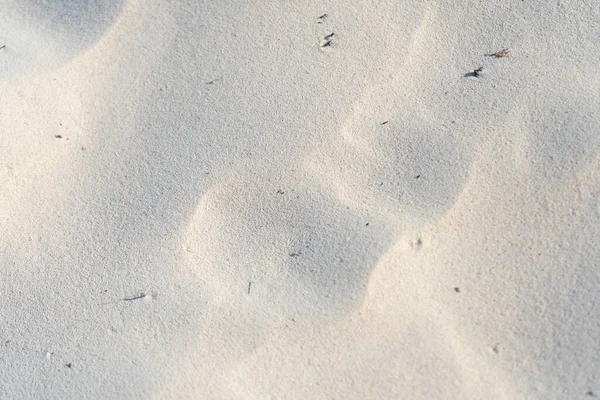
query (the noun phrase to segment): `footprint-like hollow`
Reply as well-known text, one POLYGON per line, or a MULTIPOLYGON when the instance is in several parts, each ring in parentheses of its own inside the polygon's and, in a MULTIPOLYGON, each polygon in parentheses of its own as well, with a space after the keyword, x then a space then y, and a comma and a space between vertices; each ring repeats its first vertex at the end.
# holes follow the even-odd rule
POLYGON ((470 157, 457 140, 447 132, 427 128, 427 124, 417 131, 411 126, 388 126, 374 127, 369 132, 365 129, 347 130, 320 149, 309 162, 309 168, 325 187, 333 188, 342 202, 352 209, 361 210, 383 220, 396 221, 398 228, 416 228, 442 215, 449 209, 460 194, 467 177, 470 157))
POLYGON ((185 262, 200 279, 206 282, 207 295, 214 304, 227 304, 227 308, 244 309, 247 299, 260 298, 264 308, 265 325, 269 321, 301 314, 325 315, 352 308, 361 300, 371 269, 389 244, 382 239, 390 234, 379 226, 365 227, 364 217, 348 211, 346 207, 320 195, 317 188, 289 180, 285 190, 277 190, 281 186, 264 183, 263 179, 245 176, 218 183, 202 197, 185 233, 185 262))
POLYGON ((116 19, 123 8, 124 0, 105 1, 87 0, 49 0, 45 1, 29 0, 6 0, 0 8, 0 19, 2 26, 0 33, 0 46, 5 46, 0 52, 0 79, 6 79, 30 68, 38 72, 56 69, 93 45, 116 19))

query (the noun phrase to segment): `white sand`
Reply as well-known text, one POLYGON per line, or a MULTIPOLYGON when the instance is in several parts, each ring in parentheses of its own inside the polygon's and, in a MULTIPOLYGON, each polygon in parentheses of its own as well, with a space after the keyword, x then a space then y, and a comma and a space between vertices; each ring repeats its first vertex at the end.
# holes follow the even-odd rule
POLYGON ((441 399, 574 399, 600 397, 600 5, 593 1, 331 1, 287 2, 93 0, 4 1, 0 14, 0 130, 0 399, 51 398, 364 399, 368 398, 441 399), (485 54, 508 47, 509 57, 493 58, 485 54), (324 36, 334 32, 331 45, 321 48, 324 36), (483 65, 479 78, 467 73, 483 65))

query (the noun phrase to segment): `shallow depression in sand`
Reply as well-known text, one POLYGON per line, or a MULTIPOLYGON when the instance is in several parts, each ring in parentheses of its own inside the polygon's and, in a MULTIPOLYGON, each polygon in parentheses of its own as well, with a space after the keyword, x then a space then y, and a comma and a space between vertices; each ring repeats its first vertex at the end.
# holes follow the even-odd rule
POLYGON ((0 46, 5 46, 0 52, 0 79, 5 79, 30 69, 39 72, 59 67, 90 47, 98 40, 117 17, 124 4, 124 0, 105 2, 90 0, 52 0, 43 2, 31 0, 6 0, 0 8, 0 19, 2 26, 0 33, 0 46))

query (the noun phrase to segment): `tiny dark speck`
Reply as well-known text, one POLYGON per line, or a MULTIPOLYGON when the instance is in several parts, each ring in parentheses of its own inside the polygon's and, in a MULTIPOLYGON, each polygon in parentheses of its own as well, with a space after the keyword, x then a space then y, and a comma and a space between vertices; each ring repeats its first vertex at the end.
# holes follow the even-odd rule
POLYGON ((381 125, 384 125, 388 123, 390 121, 387 120, 383 122, 382 121, 381 125))
POLYGON ((369 226, 370 223, 368 221, 365 225, 365 226, 369 226))
POLYGON ((461 291, 459 287, 455 287, 454 290, 456 293, 460 293, 461 291))
POLYGON ((69 368, 72 368, 73 364, 72 363, 68 363, 65 365, 69 368))
POLYGON ((60 139, 63 137, 60 135, 55 135, 55 138, 60 139))
POLYGON ((419 179, 421 177, 420 173, 419 175, 417 175, 416 174, 415 179, 419 179))

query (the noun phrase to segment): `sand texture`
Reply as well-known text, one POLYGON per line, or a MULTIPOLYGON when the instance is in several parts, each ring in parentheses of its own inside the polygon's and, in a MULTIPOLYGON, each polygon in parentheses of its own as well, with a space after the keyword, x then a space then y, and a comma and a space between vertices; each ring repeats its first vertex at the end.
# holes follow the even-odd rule
POLYGON ((350 0, 265 2, 182 0, 4 0, 0 12, 0 120, 0 399, 592 399, 600 396, 600 2, 579 0, 401 1, 350 0))

